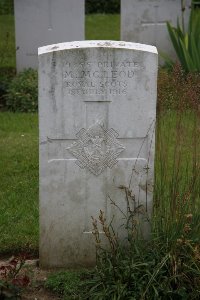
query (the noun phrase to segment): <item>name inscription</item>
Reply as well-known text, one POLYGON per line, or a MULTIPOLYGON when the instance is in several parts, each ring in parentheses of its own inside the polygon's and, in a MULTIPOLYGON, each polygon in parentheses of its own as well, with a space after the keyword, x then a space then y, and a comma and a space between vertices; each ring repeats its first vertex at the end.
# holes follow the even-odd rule
POLYGON ((71 95, 100 95, 104 96, 115 95, 113 96, 122 95, 126 95, 128 86, 132 81, 134 77, 136 72, 141 69, 140 63, 133 61, 116 61, 86 62, 82 61, 78 63, 71 63, 67 61, 63 67, 63 87, 66 94, 71 95))

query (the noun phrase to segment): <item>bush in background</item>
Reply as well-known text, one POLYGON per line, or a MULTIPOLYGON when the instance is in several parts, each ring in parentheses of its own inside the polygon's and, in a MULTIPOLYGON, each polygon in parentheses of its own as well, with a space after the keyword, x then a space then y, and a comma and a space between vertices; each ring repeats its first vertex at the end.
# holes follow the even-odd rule
POLYGON ((120 0, 86 0, 85 4, 85 8, 86 14, 103 13, 115 14, 120 13, 120 0))
POLYGON ((8 88, 6 98, 6 106, 8 110, 20 112, 36 112, 38 108, 38 88, 37 71, 32 69, 28 69, 18 74, 11 82, 8 88))
POLYGON ((1 0, 0 3, 0 15, 4 15, 13 14, 14 12, 14 5, 13 0, 1 0))
POLYGON ((13 68, 0 68, 0 110, 5 109, 6 105, 6 96, 10 83, 15 75, 15 69, 13 68))

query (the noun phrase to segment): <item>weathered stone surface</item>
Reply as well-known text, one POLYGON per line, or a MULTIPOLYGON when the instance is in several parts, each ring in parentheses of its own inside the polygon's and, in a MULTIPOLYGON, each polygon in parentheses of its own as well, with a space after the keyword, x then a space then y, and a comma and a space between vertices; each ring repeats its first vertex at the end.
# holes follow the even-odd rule
POLYGON ((57 43, 84 39, 84 0, 41 0, 14 0, 15 8, 15 26, 16 50, 17 70, 18 72, 26 68, 37 68, 38 66, 37 52, 39 47, 46 45, 57 43))
MULTIPOLYGON (((158 52, 162 52, 168 55, 172 58, 175 58, 175 53, 167 30, 166 21, 170 21, 176 27, 178 16, 181 23, 182 10, 181 9, 181 1, 177 0, 121 0, 121 40, 148 44, 156 46, 158 50, 158 52)), ((191 2, 190 0, 185 0, 185 9, 184 13, 185 25, 187 26, 188 22, 191 2)))
MULTIPOLYGON (((120 187, 125 186, 129 188, 135 196, 135 202, 143 205, 146 212, 151 213, 154 160, 154 133, 156 108, 157 51, 155 47, 146 45, 122 42, 104 41, 86 41, 58 44, 39 48, 39 108, 40 130, 40 262, 43 267, 57 267, 61 266, 90 265, 95 262, 94 239, 93 241, 91 216, 98 217, 100 209, 104 211, 109 221, 115 215, 113 226, 118 230, 122 222, 122 216, 114 205, 110 205, 110 198, 126 213, 125 191, 120 187)), ((148 235, 149 228, 148 224, 143 229, 144 235, 148 235)))

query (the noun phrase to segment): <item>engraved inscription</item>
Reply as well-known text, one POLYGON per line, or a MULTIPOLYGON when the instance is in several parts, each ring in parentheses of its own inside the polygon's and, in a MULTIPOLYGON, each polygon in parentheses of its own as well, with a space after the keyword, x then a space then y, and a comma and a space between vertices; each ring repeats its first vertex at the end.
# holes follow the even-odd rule
POLYGON ((112 168, 114 164, 118 163, 116 159, 119 155, 125 148, 117 139, 118 133, 113 129, 106 130, 103 126, 97 123, 86 129, 82 129, 78 132, 76 136, 79 139, 66 149, 77 158, 77 164, 82 168, 88 168, 94 175, 98 175, 103 172, 106 167, 112 168))
POLYGON ((90 96, 95 95, 107 95, 105 96, 114 95, 114 96, 121 95, 126 95, 128 86, 132 81, 134 77, 136 72, 141 69, 140 63, 133 61, 101 61, 97 62, 87 61, 82 61, 73 63, 66 61, 63 67, 63 87, 66 94, 71 95, 86 95, 90 96))

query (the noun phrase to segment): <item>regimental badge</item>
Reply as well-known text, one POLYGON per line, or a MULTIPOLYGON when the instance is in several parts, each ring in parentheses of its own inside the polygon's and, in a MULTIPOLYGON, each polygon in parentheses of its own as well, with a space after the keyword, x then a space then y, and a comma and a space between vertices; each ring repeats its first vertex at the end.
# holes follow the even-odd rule
POLYGON ((82 168, 88 168, 94 175, 98 175, 103 172, 106 167, 112 168, 117 162, 117 158, 121 152, 125 150, 125 147, 117 140, 118 134, 113 128, 107 130, 103 126, 97 123, 86 129, 81 129, 76 135, 78 140, 66 149, 77 158, 76 163, 82 168))

